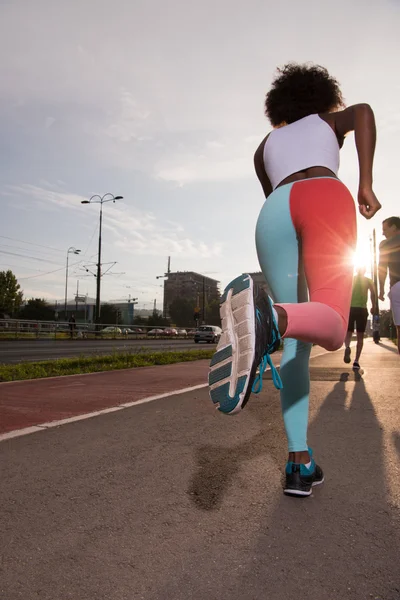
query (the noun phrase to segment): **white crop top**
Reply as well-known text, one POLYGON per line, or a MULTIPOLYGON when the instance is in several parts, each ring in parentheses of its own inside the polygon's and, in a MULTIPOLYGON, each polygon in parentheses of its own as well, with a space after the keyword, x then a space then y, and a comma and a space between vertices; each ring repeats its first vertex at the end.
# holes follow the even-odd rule
POLYGON ((264 146, 263 154, 265 171, 274 189, 287 177, 294 173, 313 167, 326 167, 336 175, 339 168, 339 145, 333 129, 322 119, 317 114, 313 114, 280 128, 273 130, 269 135, 264 146))

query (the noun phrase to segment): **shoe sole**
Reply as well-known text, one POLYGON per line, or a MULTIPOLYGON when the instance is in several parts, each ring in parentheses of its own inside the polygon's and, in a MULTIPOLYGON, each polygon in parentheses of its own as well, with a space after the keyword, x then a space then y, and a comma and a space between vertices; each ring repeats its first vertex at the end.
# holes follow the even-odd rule
POLYGON ((238 277, 228 284, 221 299, 220 310, 222 325, 222 334, 215 353, 211 361, 208 379, 211 400, 222 413, 232 415, 240 412, 248 389, 255 353, 255 325, 254 284, 250 275, 245 274, 238 277))
POLYGON ((312 494, 312 488, 321 484, 324 483, 324 476, 321 480, 313 482, 313 483, 310 490, 306 491, 291 489, 288 488, 283 490, 285 495, 296 496, 304 497, 311 496, 312 494))

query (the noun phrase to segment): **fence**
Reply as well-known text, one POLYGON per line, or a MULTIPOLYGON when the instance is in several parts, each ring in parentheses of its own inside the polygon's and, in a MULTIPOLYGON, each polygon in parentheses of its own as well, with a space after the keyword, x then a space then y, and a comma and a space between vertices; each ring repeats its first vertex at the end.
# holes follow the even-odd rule
POLYGON ((0 340, 56 339, 95 339, 99 340, 106 339, 186 339, 194 336, 195 331, 192 327, 184 328, 159 327, 106 324, 102 325, 78 323, 72 324, 68 322, 31 320, 4 319, 0 321, 0 340))

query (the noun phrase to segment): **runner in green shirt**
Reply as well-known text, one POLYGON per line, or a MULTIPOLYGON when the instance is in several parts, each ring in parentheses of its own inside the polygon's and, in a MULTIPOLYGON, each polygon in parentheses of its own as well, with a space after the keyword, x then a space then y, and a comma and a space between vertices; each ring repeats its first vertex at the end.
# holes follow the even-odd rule
POLYGON ((365 276, 366 269, 364 267, 357 269, 357 273, 353 280, 353 289, 347 334, 346 335, 345 344, 344 363, 351 363, 351 354, 350 343, 354 330, 356 326, 357 338, 356 356, 353 365, 353 369, 358 370, 360 369, 359 361, 363 346, 368 314, 367 304, 368 300, 368 292, 369 292, 372 305, 371 314, 374 314, 376 310, 376 298, 375 287, 373 281, 365 276))

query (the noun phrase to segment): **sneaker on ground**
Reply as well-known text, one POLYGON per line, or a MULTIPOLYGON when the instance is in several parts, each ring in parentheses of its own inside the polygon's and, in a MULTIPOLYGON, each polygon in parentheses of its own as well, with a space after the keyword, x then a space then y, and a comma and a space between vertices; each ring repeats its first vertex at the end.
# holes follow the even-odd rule
POLYGON ((311 458, 311 465, 308 469, 307 465, 290 462, 287 463, 285 472, 286 478, 284 494, 294 496, 304 497, 312 495, 312 488, 323 483, 324 481, 324 475, 322 469, 315 462, 313 458, 311 458))
POLYGON ((355 370, 359 370, 360 369, 360 365, 358 361, 354 361, 353 365, 353 369, 355 370))
POLYGON ((269 363, 274 383, 279 390, 283 387, 278 373, 273 365, 269 355, 277 350, 280 344, 280 334, 272 312, 272 303, 264 290, 255 285, 250 275, 243 274, 228 284, 221 299, 220 310, 222 325, 222 334, 215 353, 210 364, 210 370, 208 379, 211 399, 220 411, 226 414, 234 414, 240 411, 247 402, 252 390, 257 393, 261 390, 263 374, 269 363), (257 379, 258 388, 254 390, 253 385, 256 377, 258 367, 260 367, 257 379))
POLYGON ((344 362, 348 364, 349 363, 351 362, 351 357, 350 359, 351 353, 351 349, 350 347, 346 347, 345 349, 344 356, 344 362))

